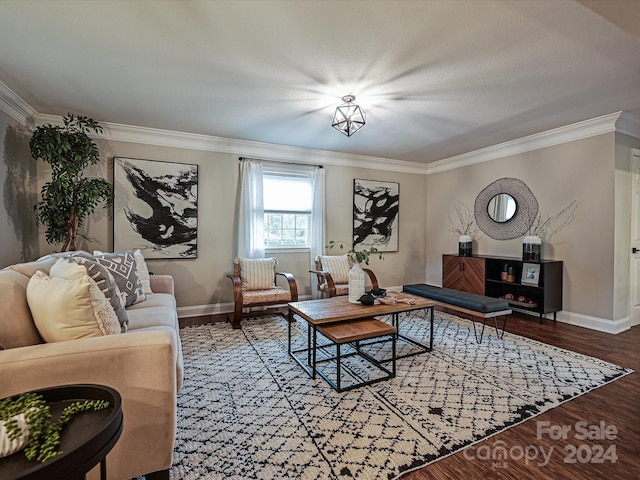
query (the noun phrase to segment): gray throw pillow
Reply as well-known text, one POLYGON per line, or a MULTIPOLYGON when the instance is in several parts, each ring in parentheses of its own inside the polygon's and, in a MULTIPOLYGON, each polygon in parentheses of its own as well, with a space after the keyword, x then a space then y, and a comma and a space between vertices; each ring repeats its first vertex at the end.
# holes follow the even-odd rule
POLYGON ((101 291, 103 292, 113 308, 120 323, 122 333, 127 331, 129 321, 127 313, 125 309, 125 304, 120 291, 115 280, 110 271, 100 264, 93 256, 83 253, 78 252, 71 255, 68 260, 84 266, 87 270, 88 276, 95 281, 101 291))
POLYGON ((96 261, 104 267, 109 270, 115 280, 118 287, 125 298, 125 307, 144 301, 146 299, 141 282, 136 273, 136 262, 132 251, 125 251, 123 252, 95 255, 96 261))

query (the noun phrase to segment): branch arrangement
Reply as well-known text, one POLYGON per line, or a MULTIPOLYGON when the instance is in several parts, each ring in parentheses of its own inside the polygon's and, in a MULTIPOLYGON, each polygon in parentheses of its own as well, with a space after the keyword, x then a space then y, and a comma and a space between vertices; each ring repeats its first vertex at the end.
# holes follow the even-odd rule
MULTIPOLYGON (((355 263, 359 263, 363 262, 367 265, 369 265, 370 255, 378 255, 378 259, 384 259, 383 253, 378 251, 374 246, 369 249, 364 249, 356 251, 353 246, 347 252, 347 254, 351 260, 355 263)), ((324 248, 331 249, 337 246, 341 249, 345 249, 345 242, 341 241, 337 241, 331 240, 324 248)))
POLYGON ((578 201, 574 200, 567 205, 567 206, 556 213, 545 218, 542 214, 538 211, 528 230, 528 235, 537 236, 546 241, 548 241, 557 233, 569 225, 574 219, 576 211, 580 204, 578 201))
POLYGON ((480 230, 475 221, 475 217, 473 211, 462 202, 458 202, 454 207, 457 219, 457 223, 454 222, 449 215, 450 226, 449 231, 461 235, 468 235, 474 237, 480 232, 480 230))

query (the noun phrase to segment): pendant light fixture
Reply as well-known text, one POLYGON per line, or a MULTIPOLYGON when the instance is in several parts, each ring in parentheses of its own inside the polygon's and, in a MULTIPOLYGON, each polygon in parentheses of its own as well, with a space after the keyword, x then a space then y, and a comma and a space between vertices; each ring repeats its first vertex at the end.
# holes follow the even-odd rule
POLYGON ((344 103, 336 108, 332 123, 332 127, 349 137, 365 125, 365 113, 357 104, 351 103, 355 100, 355 96, 351 95, 347 95, 341 98, 344 103))

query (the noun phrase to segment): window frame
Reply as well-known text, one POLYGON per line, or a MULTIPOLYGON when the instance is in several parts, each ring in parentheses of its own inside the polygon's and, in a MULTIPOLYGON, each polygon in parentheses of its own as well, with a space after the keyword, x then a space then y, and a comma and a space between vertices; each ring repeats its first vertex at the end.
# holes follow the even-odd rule
MULTIPOLYGON (((313 198, 311 198, 312 209, 306 211, 280 210, 269 210, 263 207, 263 223, 265 230, 264 241, 264 249, 266 253, 299 253, 310 252, 311 248, 311 242, 310 233, 313 214, 313 198), (307 228, 306 243, 303 245, 296 245, 294 244, 282 245, 266 244, 267 237, 266 232, 267 228, 266 215, 271 213, 290 214, 303 214, 307 216, 308 227, 307 228)), ((264 180, 266 177, 287 178, 303 178, 309 180, 313 189, 313 181, 311 175, 305 172, 300 172, 292 171, 288 168, 272 166, 265 167, 263 173, 263 192, 264 190, 264 180)))

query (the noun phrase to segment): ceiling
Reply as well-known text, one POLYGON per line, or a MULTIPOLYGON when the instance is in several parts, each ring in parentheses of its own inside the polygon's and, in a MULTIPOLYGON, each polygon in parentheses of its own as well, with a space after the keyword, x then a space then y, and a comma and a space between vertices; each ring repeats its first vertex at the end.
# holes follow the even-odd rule
POLYGON ((0 1, 0 80, 40 114, 62 115, 68 112, 89 115, 99 121, 424 163, 431 162, 618 111, 640 113, 640 2, 608 0, 504 1, 160 1, 6 1, 0 1), (333 112, 345 94, 352 94, 367 114, 367 124, 351 138, 330 128, 333 112))

